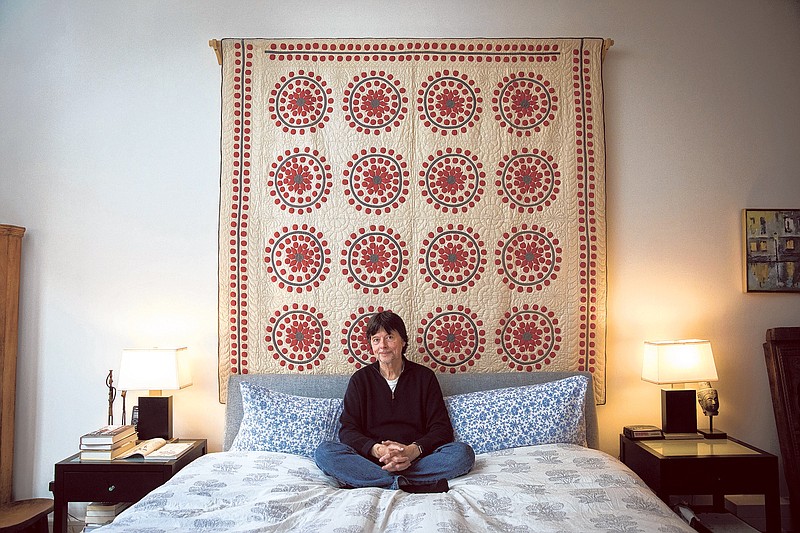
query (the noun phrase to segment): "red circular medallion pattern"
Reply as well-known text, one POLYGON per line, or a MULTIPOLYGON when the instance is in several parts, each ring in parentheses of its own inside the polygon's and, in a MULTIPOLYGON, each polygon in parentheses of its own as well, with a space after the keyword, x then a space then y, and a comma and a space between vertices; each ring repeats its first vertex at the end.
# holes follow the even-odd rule
POLYGON ((325 157, 320 155, 318 151, 310 148, 295 148, 291 150, 287 150, 271 166, 268 177, 268 186, 276 204, 292 213, 302 214, 320 208, 322 203, 326 202, 330 192, 331 184, 330 167, 325 157))
POLYGON ((560 172, 552 157, 543 150, 534 149, 529 152, 525 147, 519 152, 515 150, 501 159, 497 173, 498 178, 496 182, 498 194, 502 197, 502 201, 521 213, 533 213, 551 205, 559 192, 561 183, 560 178, 560 172))
POLYGON ((289 370, 310 370, 321 363, 325 358, 330 349, 330 333, 327 322, 321 313, 317 312, 315 308, 307 305, 294 304, 290 307, 288 305, 277 311, 270 318, 265 338, 268 348, 273 354, 273 358, 289 370))
POLYGON ((554 313, 543 306, 525 304, 521 309, 515 307, 504 315, 496 332, 497 353, 510 368, 517 371, 526 371, 541 370, 544 365, 550 364, 557 355, 562 341, 561 331, 554 313))
POLYGON ((498 241, 498 247, 495 251, 497 272, 509 287, 520 292, 531 292, 535 289, 540 290, 547 286, 556 279, 560 266, 562 251, 557 238, 550 232, 533 224, 530 229, 524 223, 520 228, 512 228, 510 232, 504 232, 502 240, 498 241))
POLYGON ((466 133, 469 128, 473 127, 483 111, 481 107, 482 99, 479 95, 480 91, 473 80, 457 71, 444 70, 429 76, 423 83, 418 92, 417 109, 421 114, 420 118, 425 126, 429 128, 435 133, 448 134, 466 133))
POLYGON ((371 225, 368 229, 362 228, 356 233, 352 233, 345 243, 341 258, 342 273, 355 288, 367 294, 387 293, 392 289, 396 289, 408 274, 408 267, 409 261, 405 243, 392 228, 371 225))
POLYGON ((360 132, 378 134, 389 131, 398 126, 408 113, 408 99, 406 91, 392 75, 382 71, 371 71, 362 73, 354 77, 345 90, 343 110, 346 114, 345 119, 351 127, 360 132))
POLYGON ((406 163, 401 155, 390 149, 374 148, 365 149, 354 155, 348 162, 345 170, 343 183, 349 203, 357 209, 366 213, 379 215, 397 208, 406 200, 409 184, 409 174, 406 163))
POLYGON ((331 90, 323 79, 313 73, 300 70, 296 73, 292 72, 282 77, 270 93, 269 102, 270 116, 277 126, 285 132, 292 134, 314 133, 317 129, 321 129, 329 121, 333 108, 333 100, 330 95, 331 90))
POLYGON ((479 360, 485 348, 485 333, 482 322, 470 309, 460 305, 456 307, 449 305, 444 309, 438 306, 434 313, 429 313, 424 317, 418 330, 417 344, 419 353, 423 355, 423 362, 429 365, 432 369, 452 373, 458 371, 465 372, 479 360))
POLYGON ((342 341, 344 354, 350 364, 353 364, 357 369, 375 362, 377 360, 373 354, 371 347, 366 336, 366 326, 372 316, 385 310, 382 306, 370 306, 366 308, 360 307, 355 313, 351 313, 341 332, 343 336, 342 341))
POLYGON ((420 251, 420 272, 427 283, 431 283, 434 289, 455 294, 473 287, 484 271, 487 260, 483 242, 478 234, 470 227, 450 224, 446 229, 439 226, 435 232, 430 232, 423 241, 423 247, 420 251))
POLYGON ((555 113, 558 109, 558 98, 549 81, 543 79, 543 77, 532 72, 519 72, 505 77, 497 85, 494 91, 492 101, 492 107, 495 117, 508 132, 521 136, 530 136, 532 132, 540 132, 542 128, 547 126, 555 119, 555 113))
POLYGON ((465 212, 473 208, 480 200, 483 194, 486 183, 482 163, 468 150, 447 148, 429 156, 423 163, 422 169, 419 174, 421 178, 418 185, 422 188, 422 193, 428 203, 445 213, 450 212, 454 213, 465 212))
POLYGON ((308 291, 319 286, 325 279, 330 272, 331 253, 323 234, 314 228, 303 224, 302 226, 284 227, 271 238, 267 247, 265 260, 271 281, 289 292, 296 292, 308 291))

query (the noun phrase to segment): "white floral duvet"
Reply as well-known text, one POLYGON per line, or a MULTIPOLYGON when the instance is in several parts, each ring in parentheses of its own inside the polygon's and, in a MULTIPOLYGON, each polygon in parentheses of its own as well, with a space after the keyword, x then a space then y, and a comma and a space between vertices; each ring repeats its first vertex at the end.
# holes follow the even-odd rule
POLYGON ((627 467, 605 453, 575 445, 549 444, 510 449, 478 455, 474 469, 467 475, 450 481, 450 492, 438 494, 415 494, 379 489, 340 489, 306 457, 270 452, 224 452, 208 454, 191 463, 169 481, 120 515, 113 523, 100 529, 101 533, 128 532, 200 532, 209 531, 270 532, 274 531, 351 533, 372 532, 583 532, 657 532, 672 533, 693 531, 643 484, 627 467))

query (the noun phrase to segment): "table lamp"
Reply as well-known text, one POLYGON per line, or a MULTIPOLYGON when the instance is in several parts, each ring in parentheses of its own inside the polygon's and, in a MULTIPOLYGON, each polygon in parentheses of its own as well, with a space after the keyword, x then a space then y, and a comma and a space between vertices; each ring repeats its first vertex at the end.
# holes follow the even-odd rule
MULTIPOLYGON (((678 384, 716 381, 718 378, 714 362, 710 340, 687 339, 686 340, 652 341, 645 342, 642 370, 642 380, 658 384, 678 384)), ((672 388, 661 390, 662 412, 662 430, 667 438, 676 434, 697 434, 697 413, 695 391, 691 389, 672 388)))
POLYGON ((172 395, 162 396, 162 391, 182 389, 192 384, 187 357, 187 349, 184 347, 175 349, 124 349, 122 356, 118 388, 123 391, 136 390, 149 390, 149 396, 140 396, 138 405, 139 417, 137 428, 139 439, 143 440, 159 437, 169 440, 173 438, 172 419, 172 395))

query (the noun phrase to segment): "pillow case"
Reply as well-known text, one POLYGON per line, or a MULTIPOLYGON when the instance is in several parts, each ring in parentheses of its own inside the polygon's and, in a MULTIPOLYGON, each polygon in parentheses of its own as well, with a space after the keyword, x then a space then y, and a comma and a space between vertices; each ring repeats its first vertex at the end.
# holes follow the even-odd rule
POLYGON ((569 443, 587 446, 584 404, 588 383, 587 376, 573 376, 567 378, 540 384, 476 392, 446 397, 445 401, 453 426, 455 440, 471 444, 476 454, 516 447, 550 443, 569 443))
POLYGON ((339 418, 341 414, 343 401, 339 398, 314 398, 297 396, 281 393, 242 381, 240 385, 243 408, 243 416, 239 430, 230 447, 231 451, 263 451, 282 452, 313 458, 314 451, 323 440, 338 440, 339 418))

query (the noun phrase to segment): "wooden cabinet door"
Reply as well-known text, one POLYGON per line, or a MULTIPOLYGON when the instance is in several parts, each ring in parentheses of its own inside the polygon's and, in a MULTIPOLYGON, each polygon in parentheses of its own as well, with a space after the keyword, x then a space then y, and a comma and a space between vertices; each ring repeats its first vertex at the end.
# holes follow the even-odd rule
POLYGON ((0 506, 9 503, 12 499, 12 486, 16 372, 19 300, 21 243, 25 228, 7 225, 0 225, 0 506))

